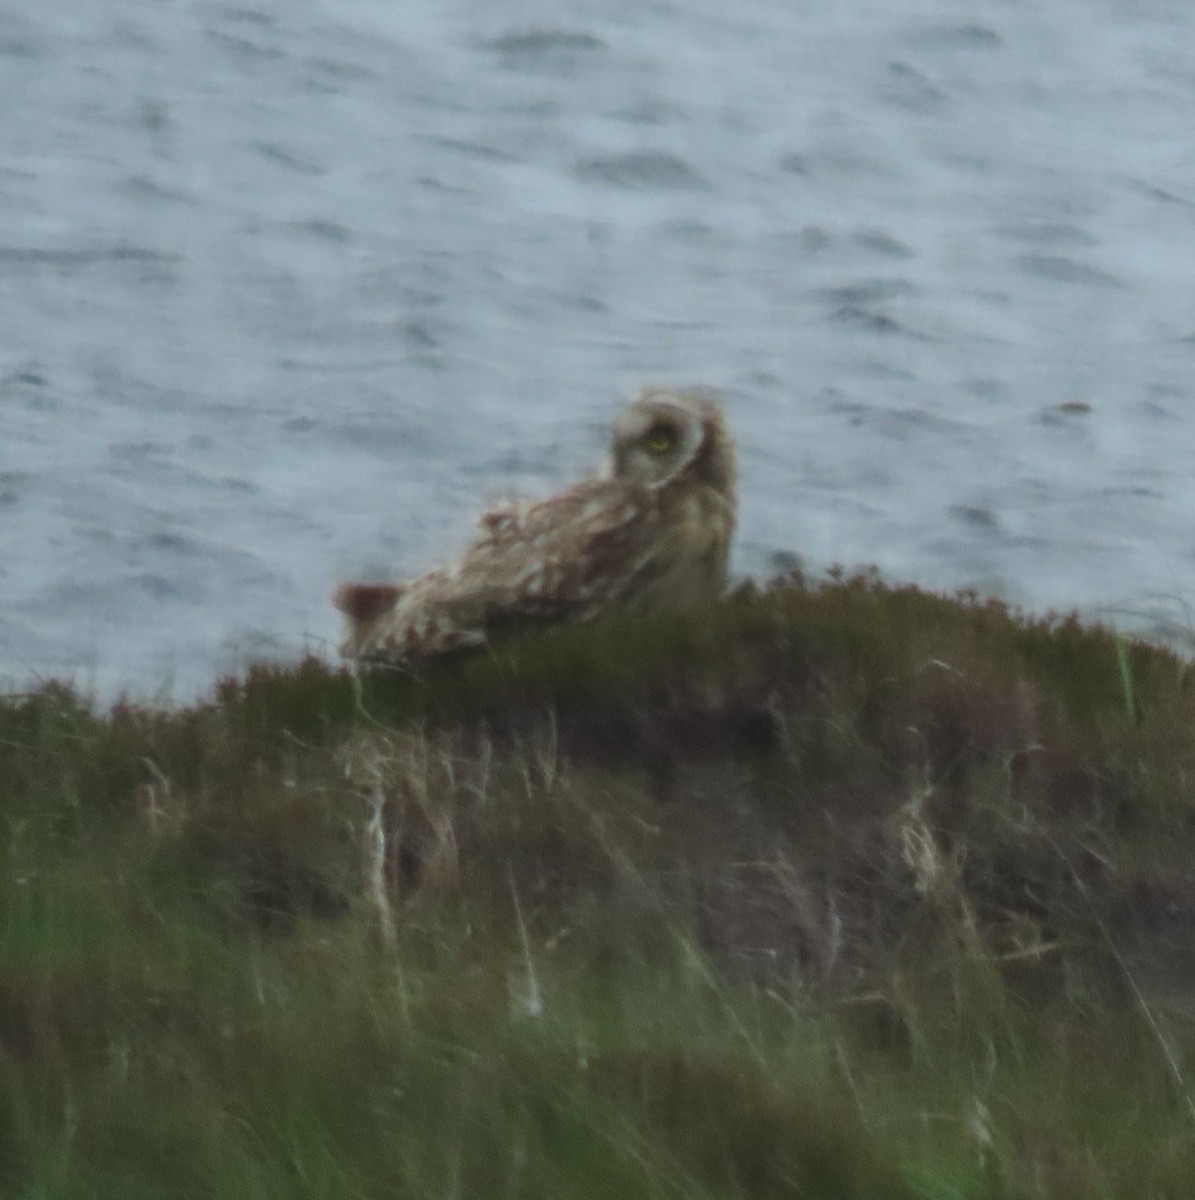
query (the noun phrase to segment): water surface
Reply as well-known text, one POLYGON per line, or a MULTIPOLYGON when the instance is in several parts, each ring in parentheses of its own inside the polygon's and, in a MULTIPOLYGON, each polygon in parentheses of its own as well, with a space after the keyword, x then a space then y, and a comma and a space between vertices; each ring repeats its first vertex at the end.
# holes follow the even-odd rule
POLYGON ((256 0, 240 4, 81 0, 0 18, 0 681, 11 689, 57 674, 101 690, 186 698, 250 657, 326 649, 338 633, 326 596, 337 578, 407 575, 461 546, 478 505, 511 493, 546 494, 595 464, 616 400, 644 382, 706 383, 724 390, 744 459, 738 572, 763 576, 786 553, 813 567, 875 563, 891 578, 997 594, 1032 610, 1079 607, 1160 635, 1195 596, 1192 248, 1195 244, 1195 9, 1176 0, 997 0, 993 3, 789 0, 513 3, 256 0))

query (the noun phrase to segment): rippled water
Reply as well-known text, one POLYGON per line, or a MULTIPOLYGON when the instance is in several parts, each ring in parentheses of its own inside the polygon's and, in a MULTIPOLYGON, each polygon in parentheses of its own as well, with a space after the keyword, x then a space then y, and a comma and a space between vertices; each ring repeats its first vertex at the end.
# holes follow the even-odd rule
POLYGON ((477 504, 512 492, 545 493, 596 462, 615 399, 643 382, 703 382, 724 388, 744 457, 739 571, 762 574, 786 551, 812 565, 877 563, 887 575, 939 587, 973 586, 1031 607, 1124 608, 1148 629, 1195 603, 1195 404, 1195 149, 1195 8, 1184 0, 925 0, 741 0, 557 0, 550 4, 276 0, 246 4, 79 0, 0 18, 0 683, 64 674, 102 690, 187 696, 250 655, 294 656, 337 637, 326 595, 336 578, 402 575, 461 545, 477 504))

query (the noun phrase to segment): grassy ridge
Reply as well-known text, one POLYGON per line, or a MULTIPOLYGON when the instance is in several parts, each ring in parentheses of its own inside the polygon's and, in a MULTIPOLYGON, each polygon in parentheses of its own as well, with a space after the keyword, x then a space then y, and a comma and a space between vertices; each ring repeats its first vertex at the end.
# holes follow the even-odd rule
POLYGON ((1195 1108, 1186 1068, 1195 1049, 1195 876, 1192 871, 1195 700, 1185 662, 1072 620, 1018 621, 996 603, 939 597, 861 577, 814 587, 795 577, 738 595, 704 622, 562 630, 414 675, 383 672, 360 681, 316 661, 221 682, 210 701, 183 710, 97 709, 55 684, 0 703, 0 1194, 20 1196, 903 1197, 1190 1197, 1195 1183, 1195 1108))

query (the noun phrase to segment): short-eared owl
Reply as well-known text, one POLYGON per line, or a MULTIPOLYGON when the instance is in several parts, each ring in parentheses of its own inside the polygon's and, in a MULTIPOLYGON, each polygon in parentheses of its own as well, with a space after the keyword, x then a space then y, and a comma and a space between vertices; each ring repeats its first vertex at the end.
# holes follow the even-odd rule
POLYGON ((717 600, 725 588, 728 554, 736 517, 736 456, 732 438, 718 405, 705 393, 648 388, 615 420, 610 464, 603 472, 543 501, 506 503, 485 513, 478 522, 479 536, 458 560, 403 585, 346 584, 337 589, 332 601, 347 617, 348 634, 341 653, 355 659, 401 662, 484 644, 491 630, 543 622, 586 621, 614 612, 646 614, 689 609, 717 600))

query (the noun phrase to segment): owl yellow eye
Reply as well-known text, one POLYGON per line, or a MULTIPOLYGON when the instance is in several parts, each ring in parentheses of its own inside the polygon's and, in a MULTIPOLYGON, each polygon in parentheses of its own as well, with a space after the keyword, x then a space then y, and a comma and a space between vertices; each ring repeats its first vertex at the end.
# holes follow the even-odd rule
POLYGON ((671 450, 675 443, 674 433, 668 427, 658 427, 649 431, 644 442, 648 451, 653 454, 661 454, 671 450))

